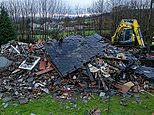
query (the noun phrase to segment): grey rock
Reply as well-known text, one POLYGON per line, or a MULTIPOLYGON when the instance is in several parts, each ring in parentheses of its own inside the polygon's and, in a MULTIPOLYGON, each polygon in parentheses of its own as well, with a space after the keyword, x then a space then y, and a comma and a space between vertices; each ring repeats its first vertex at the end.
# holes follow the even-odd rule
POLYGON ((4 103, 3 106, 5 108, 7 108, 9 104, 8 103, 4 103))
POLYGON ((16 91, 15 90, 15 95, 19 95, 20 94, 16 91))
POLYGON ((14 107, 17 107, 18 105, 19 104, 16 103, 12 104, 14 107))
POLYGON ((66 109, 69 109, 71 107, 67 106, 66 105, 66 109))
POLYGON ((19 79, 18 78, 18 82, 22 82, 23 80, 23 78, 19 79))
POLYGON ((35 78, 31 77, 27 79, 27 82, 33 82, 35 80, 33 79, 35 78))
POLYGON ((22 104, 27 104, 28 103, 28 99, 26 98, 24 99, 19 99, 19 103, 22 104))
POLYGON ((4 103, 11 101, 13 99, 10 97, 5 97, 2 99, 4 103))
POLYGON ((26 88, 29 90, 30 90, 33 88, 31 87, 26 88))

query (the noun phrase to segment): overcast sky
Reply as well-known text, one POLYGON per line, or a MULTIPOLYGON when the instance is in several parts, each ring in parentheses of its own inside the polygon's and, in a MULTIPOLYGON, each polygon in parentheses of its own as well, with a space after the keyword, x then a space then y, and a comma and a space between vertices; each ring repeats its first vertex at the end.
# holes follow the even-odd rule
MULTIPOLYGON (((99 0, 61 0, 67 4, 65 5, 69 5, 73 11, 74 9, 75 11, 76 6, 79 6, 79 8, 86 9, 91 6, 93 2, 97 1, 99 0)), ((3 1, 10 1, 8 0, 0 0, 0 2, 3 1)))
POLYGON ((75 6, 79 5, 79 7, 84 8, 88 8, 93 2, 94 1, 98 1, 96 0, 64 0, 72 7, 70 8, 75 8, 75 6))
MULTIPOLYGON (((73 8, 74 10, 75 6, 79 5, 80 8, 85 8, 85 9, 88 8, 93 3, 93 1, 97 1, 97 0, 62 0, 62 1, 66 1, 66 4, 70 5, 72 9, 73 8)), ((0 0, 0 3, 1 1, 7 1, 7 0, 0 0)), ((9 1, 9 0, 8 0, 9 1)))

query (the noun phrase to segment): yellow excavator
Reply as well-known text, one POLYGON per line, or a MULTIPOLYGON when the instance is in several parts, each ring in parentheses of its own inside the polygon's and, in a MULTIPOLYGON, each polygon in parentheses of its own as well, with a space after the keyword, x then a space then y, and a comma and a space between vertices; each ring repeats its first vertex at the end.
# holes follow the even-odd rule
POLYGON ((143 38, 140 27, 137 20, 135 19, 123 19, 120 23, 117 29, 116 30, 116 31, 112 37, 112 44, 114 44, 126 46, 129 45, 127 46, 132 45, 130 46, 134 45, 137 46, 135 45, 139 45, 140 48, 144 48, 145 46, 143 39, 143 38))

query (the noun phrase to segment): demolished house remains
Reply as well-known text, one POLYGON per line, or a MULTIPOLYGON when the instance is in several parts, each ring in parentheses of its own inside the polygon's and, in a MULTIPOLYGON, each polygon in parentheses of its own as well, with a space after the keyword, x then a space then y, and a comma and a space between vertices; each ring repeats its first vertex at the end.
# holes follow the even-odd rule
POLYGON ((84 38, 79 36, 70 36, 66 38, 62 41, 57 41, 55 40, 46 42, 42 41, 39 41, 34 44, 23 43, 21 42, 12 41, 6 44, 1 47, 0 64, 0 97, 3 101, 5 103, 12 100, 18 100, 20 104, 28 103, 29 99, 37 98, 43 94, 44 92, 49 94, 52 93, 55 98, 68 99, 72 99, 76 95, 80 94, 80 97, 84 99, 94 93, 98 94, 100 97, 104 97, 108 95, 121 94, 121 95, 126 94, 136 93, 141 91, 153 96, 151 93, 154 89, 151 87, 151 83, 153 83, 154 77, 154 68, 141 65, 135 55, 128 50, 127 51, 123 48, 119 48, 114 46, 109 43, 105 42, 104 38, 97 34, 93 34, 95 35, 88 36, 84 38))

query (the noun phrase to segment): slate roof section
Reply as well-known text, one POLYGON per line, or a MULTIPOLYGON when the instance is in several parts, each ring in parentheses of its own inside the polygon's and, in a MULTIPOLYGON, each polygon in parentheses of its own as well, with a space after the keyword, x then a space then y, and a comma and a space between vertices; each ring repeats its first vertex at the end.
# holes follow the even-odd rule
POLYGON ((103 38, 100 35, 96 34, 89 36, 85 38, 84 38, 77 36, 71 36, 64 39, 62 43, 58 42, 60 41, 55 41, 48 43, 45 44, 45 48, 49 55, 51 59, 53 64, 55 65, 58 70, 62 75, 62 76, 66 76, 69 73, 71 73, 77 69, 82 67, 83 65, 83 63, 85 63, 89 61, 91 57, 95 56, 98 52, 99 53, 103 52, 103 44, 99 41, 103 38))
MULTIPOLYGON (((118 49, 119 48, 113 46, 108 43, 106 43, 103 41, 103 37, 97 34, 93 34, 93 35, 85 37, 85 38, 78 36, 70 36, 64 39, 62 43, 61 43, 58 41, 47 42, 45 45, 45 48, 48 53, 53 64, 54 64, 61 76, 65 76, 69 73, 71 73, 76 70, 83 67, 83 64, 90 61, 90 57, 91 58, 97 55, 98 53, 103 56, 105 55, 105 50, 108 49, 109 51, 108 56, 116 57, 118 53, 121 53, 122 51, 118 49)), ((125 51, 125 55, 132 60, 131 58, 135 58, 130 53, 126 53, 125 51)))

